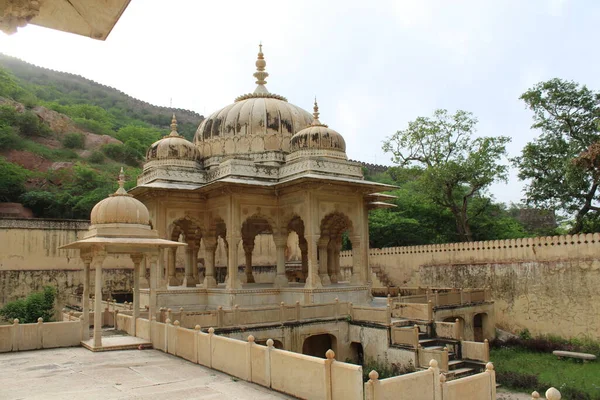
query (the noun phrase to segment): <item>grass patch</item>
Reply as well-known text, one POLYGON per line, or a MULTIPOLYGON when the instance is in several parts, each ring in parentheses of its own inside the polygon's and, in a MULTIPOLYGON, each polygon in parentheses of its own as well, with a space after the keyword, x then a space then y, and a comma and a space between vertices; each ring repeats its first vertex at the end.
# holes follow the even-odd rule
POLYGON ((534 391, 543 392, 552 385, 560 391, 564 398, 571 400, 600 400, 600 365, 598 361, 584 363, 578 360, 568 359, 558 360, 556 356, 546 353, 534 352, 519 348, 501 348, 491 349, 490 356, 494 363, 497 374, 497 382, 513 389, 520 389, 529 392, 534 391))

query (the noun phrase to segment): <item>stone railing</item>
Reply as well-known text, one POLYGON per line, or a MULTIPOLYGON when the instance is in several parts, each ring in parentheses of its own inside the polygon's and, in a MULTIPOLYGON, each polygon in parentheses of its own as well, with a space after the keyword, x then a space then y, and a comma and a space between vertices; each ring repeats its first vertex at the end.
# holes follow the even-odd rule
POLYGON ((392 317, 397 318, 403 318, 412 320, 433 321, 433 305, 431 302, 422 304, 420 303, 406 303, 394 302, 391 308, 392 317))
POLYGON ((369 381, 364 384, 365 400, 384 400, 395 398, 399 393, 404 398, 414 400, 463 400, 467 399, 496 400, 496 382, 495 373, 492 363, 487 363, 485 372, 467 377, 446 382, 446 378, 436 360, 430 360, 427 370, 399 376, 380 380, 376 371, 370 371, 369 376, 369 381), (467 392, 469 397, 464 397, 467 392))
POLYGON ((350 318, 354 321, 361 321, 382 324, 390 327, 392 315, 391 308, 388 304, 385 308, 378 307, 353 306, 351 302, 349 305, 349 310, 350 318))
POLYGON ((476 361, 485 362, 490 362, 489 348, 489 344, 487 338, 483 342, 461 341, 461 345, 462 359, 472 360, 476 361))
POLYGON ((461 334, 463 331, 463 325, 459 319, 456 319, 454 323, 450 322, 442 322, 436 321, 434 322, 435 336, 441 338, 457 340, 460 340, 462 335, 461 334))
POLYGON ((249 336, 247 342, 216 335, 211 327, 207 333, 200 331, 200 327, 193 329, 182 328, 176 320, 172 325, 170 320, 166 323, 151 321, 151 338, 154 348, 198 364, 224 372, 238 378, 251 382, 300 398, 342 400, 363 400, 362 367, 355 365, 336 361, 334 351, 328 350, 324 359, 273 348, 273 341, 269 339, 266 346, 255 344, 253 336, 249 336))
POLYGON ((440 370, 444 372, 448 372, 449 368, 449 351, 447 347, 445 347, 441 350, 429 349, 424 348, 419 345, 417 350, 416 365, 417 368, 427 368, 431 360, 435 360, 440 370))
POLYGON ((81 341, 84 327, 82 321, 78 319, 74 321, 58 322, 50 322, 44 323, 40 317, 37 323, 25 324, 20 324, 18 319, 14 320, 12 325, 0 326, 0 353, 7 352, 52 348, 79 346, 81 341))
POLYGON ((413 327, 399 327, 393 326, 391 329, 391 343, 394 345, 409 347, 416 350, 419 344, 419 329, 416 325, 413 327))
POLYGON ((424 293, 398 296, 394 301, 400 303, 425 303, 432 302, 433 307, 440 307, 478 303, 489 301, 491 301, 491 292, 489 288, 485 288, 473 289, 469 288, 453 289, 434 289, 429 288, 424 289, 424 293))

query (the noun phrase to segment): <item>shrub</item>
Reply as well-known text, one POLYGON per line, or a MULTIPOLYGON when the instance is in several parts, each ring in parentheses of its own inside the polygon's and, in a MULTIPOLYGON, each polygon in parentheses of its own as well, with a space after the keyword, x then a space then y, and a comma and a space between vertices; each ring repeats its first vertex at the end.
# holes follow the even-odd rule
POLYGON ((9 202, 17 200, 20 195, 25 192, 25 184, 31 173, 27 170, 16 164, 6 161, 4 157, 0 157, 0 201, 5 201, 9 202))
POLYGON ((115 161, 124 163, 133 166, 138 166, 141 159, 140 154, 130 147, 122 144, 111 143, 104 145, 101 149, 104 154, 115 161))
POLYGON ((600 357, 600 342, 588 337, 584 338, 577 338, 567 339, 552 335, 532 337, 528 332, 525 335, 521 334, 517 337, 512 337, 505 340, 495 339, 490 342, 491 348, 522 348, 530 351, 542 353, 551 353, 552 351, 559 350, 581 352, 594 354, 600 357), (523 339, 528 337, 529 334, 529 339, 523 339))
POLYGON ((527 374, 518 372, 510 371, 497 371, 496 374, 497 382, 501 384, 509 387, 515 389, 524 389, 529 391, 534 389, 531 388, 536 388, 540 387, 538 376, 533 374, 527 374))
POLYGON ((62 142, 63 142, 63 146, 70 149, 84 149, 85 137, 82 133, 70 133, 66 135, 65 135, 62 142))
POLYGON ((103 163, 105 160, 105 156, 99 151, 95 151, 89 156, 88 160, 89 162, 97 164, 103 163))
POLYGON ((34 113, 30 111, 26 111, 17 115, 16 126, 18 127, 20 134, 27 136, 49 136, 53 133, 48 126, 42 122, 38 116, 34 113))
POLYGON ((54 303, 56 296, 56 289, 50 286, 45 286, 42 292, 36 292, 32 293, 26 298, 7 303, 0 311, 0 315, 7 321, 11 321, 18 318, 21 323, 32 323, 37 322, 37 319, 41 317, 45 321, 52 321, 54 313, 54 303))
POLYGON ((5 150, 16 149, 18 150, 23 148, 23 140, 15 131, 13 127, 5 125, 0 125, 0 150, 5 150))

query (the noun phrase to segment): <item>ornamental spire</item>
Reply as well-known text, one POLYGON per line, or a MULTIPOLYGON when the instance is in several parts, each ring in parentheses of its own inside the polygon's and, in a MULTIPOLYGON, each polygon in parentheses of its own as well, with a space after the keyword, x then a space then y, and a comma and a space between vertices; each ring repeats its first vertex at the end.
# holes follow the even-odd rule
POLYGON ((313 126, 322 126, 327 127, 327 125, 321 123, 319 119, 319 114, 320 116, 317 100, 315 95, 315 97, 313 109, 313 120, 311 124, 313 126))
POLYGON ((178 132, 177 131, 177 126, 178 126, 175 114, 173 113, 170 128, 171 126, 171 131, 169 136, 179 136, 178 132))
POLYGON ((269 93, 264 85, 267 83, 265 79, 270 75, 265 71, 266 63, 262 49, 262 42, 259 45, 259 51, 256 63, 255 63, 257 71, 252 75, 257 79, 255 83, 258 85, 254 92, 255 93, 269 93))
POLYGON ((122 166, 119 174, 119 178, 118 181, 119 187, 115 193, 114 195, 128 195, 125 189, 124 188, 125 180, 125 176, 124 171, 122 166))

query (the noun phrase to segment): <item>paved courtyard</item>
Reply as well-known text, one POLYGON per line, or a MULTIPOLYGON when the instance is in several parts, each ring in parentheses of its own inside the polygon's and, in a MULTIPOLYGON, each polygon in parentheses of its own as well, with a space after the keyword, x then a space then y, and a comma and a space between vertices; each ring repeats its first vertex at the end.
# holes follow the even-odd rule
POLYGON ((291 398, 284 395, 250 383, 233 378, 227 375, 161 352, 156 350, 138 350, 95 353, 80 347, 0 354, 0 399, 6 400, 11 399, 100 399, 104 400, 121 399, 167 399, 171 400, 186 399, 260 399, 270 400, 291 398))

